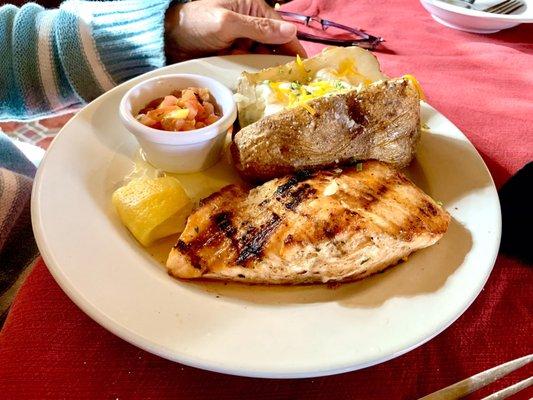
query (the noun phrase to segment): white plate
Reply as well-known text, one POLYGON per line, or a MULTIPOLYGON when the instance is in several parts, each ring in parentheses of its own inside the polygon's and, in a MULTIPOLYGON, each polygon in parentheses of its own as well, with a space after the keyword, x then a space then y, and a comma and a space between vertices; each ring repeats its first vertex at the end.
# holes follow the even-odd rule
POLYGON ((118 220, 109 200, 112 191, 132 167, 132 160, 138 148, 134 139, 121 125, 118 115, 119 101, 128 88, 148 77, 169 73, 192 73, 210 75, 233 88, 240 72, 283 63, 288 59, 276 56, 235 56, 201 59, 167 67, 132 80, 106 93, 79 112, 61 131, 46 154, 36 177, 32 202, 34 232, 44 260, 60 286, 79 307, 101 325, 127 341, 155 354, 195 367, 237 375, 280 378, 321 376, 359 369, 391 359, 419 346, 441 332, 460 316, 477 296, 489 276, 498 251, 501 229, 499 201, 489 172, 473 146, 455 126, 430 106, 422 105, 422 115, 432 132, 423 135, 417 158, 409 171, 416 183, 432 196, 442 202, 453 217, 449 231, 437 245, 413 255, 407 262, 369 279, 332 289, 323 286, 271 287, 180 282, 169 277, 162 266, 137 244, 118 220))
MULTIPOLYGON (((493 33, 516 26, 522 23, 533 23, 533 0, 521 0, 526 6, 518 10, 514 14, 506 15, 483 12, 478 10, 486 8, 499 3, 504 0, 476 0, 473 6, 477 9, 468 9, 464 7, 452 4, 442 0, 419 0, 423 6, 437 22, 452 28, 469 32, 487 34, 493 33)), ((461 0, 453 0, 459 4, 461 0)))

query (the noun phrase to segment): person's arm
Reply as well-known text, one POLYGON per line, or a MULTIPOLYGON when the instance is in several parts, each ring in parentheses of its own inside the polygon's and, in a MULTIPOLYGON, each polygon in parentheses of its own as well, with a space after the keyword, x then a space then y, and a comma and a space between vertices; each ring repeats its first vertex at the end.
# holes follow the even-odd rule
POLYGON ((161 67, 165 64, 164 43, 164 19, 170 0, 127 0, 123 1, 67 1, 57 10, 46 10, 32 2, 20 8, 10 5, 0 6, 0 120, 13 119, 33 119, 85 101, 90 101, 119 83, 150 70, 161 67))

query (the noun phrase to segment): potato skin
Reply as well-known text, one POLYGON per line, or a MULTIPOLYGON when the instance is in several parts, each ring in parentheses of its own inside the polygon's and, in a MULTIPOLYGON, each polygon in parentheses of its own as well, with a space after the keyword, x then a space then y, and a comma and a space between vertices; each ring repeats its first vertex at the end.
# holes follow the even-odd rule
POLYGON ((418 92, 410 80, 402 78, 374 82, 359 92, 355 90, 312 100, 308 104, 317 112, 313 115, 301 106, 265 117, 245 127, 235 134, 231 149, 236 168, 243 177, 250 181, 264 181, 300 170, 314 170, 359 160, 376 159, 400 168, 407 166, 414 156, 420 135, 420 100, 418 92))

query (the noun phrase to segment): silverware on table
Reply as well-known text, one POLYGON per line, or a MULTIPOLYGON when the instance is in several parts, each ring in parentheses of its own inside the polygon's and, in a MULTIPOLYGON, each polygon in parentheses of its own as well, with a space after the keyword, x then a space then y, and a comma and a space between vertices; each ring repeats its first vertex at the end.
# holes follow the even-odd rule
POLYGON ((485 8, 482 11, 491 13, 508 15, 519 9, 526 4, 520 0, 506 0, 490 7, 485 8))
MULTIPOLYGON (((452 400, 459 399, 484 387, 526 365, 533 361, 533 353, 529 355, 510 361, 482 372, 419 399, 420 400, 452 400)), ((533 385, 533 376, 532 376, 488 396, 481 400, 502 400, 532 385, 533 385)))
POLYGON ((464 7, 464 8, 496 14, 509 15, 526 5, 522 0, 505 0, 486 8, 478 8, 474 6, 475 0, 444 0, 448 3, 464 7))

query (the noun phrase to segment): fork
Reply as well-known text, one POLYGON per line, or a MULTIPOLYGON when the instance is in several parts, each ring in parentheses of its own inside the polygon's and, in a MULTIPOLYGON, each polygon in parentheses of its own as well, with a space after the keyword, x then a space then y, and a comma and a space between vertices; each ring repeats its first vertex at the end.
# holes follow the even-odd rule
MULTIPOLYGON (((533 353, 529 355, 510 361, 482 372, 421 398, 418 400, 452 400, 459 399, 484 387, 520 368, 530 363, 533 359, 533 353)), ((502 400, 520 391, 525 389, 533 384, 533 376, 532 376, 488 396, 481 400, 502 400)))
POLYGON ((490 7, 488 7, 480 11, 487 12, 497 14, 501 14, 508 15, 521 8, 525 4, 520 0, 506 0, 490 7))
POLYGON ((463 3, 465 8, 480 11, 497 14, 508 15, 519 9, 524 5, 523 1, 519 0, 505 0, 484 9, 480 9, 473 6, 476 0, 458 0, 463 3))

